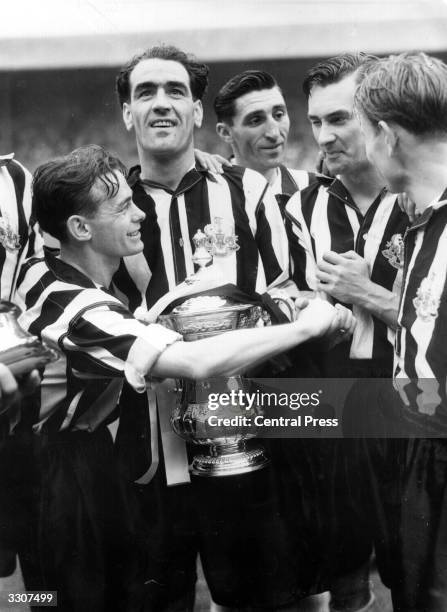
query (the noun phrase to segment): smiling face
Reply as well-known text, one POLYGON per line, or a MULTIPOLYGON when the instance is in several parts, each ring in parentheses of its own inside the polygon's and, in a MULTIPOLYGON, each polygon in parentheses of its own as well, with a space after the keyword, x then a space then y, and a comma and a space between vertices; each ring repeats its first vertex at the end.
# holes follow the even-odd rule
POLYGON ((106 196, 104 184, 99 180, 96 181, 90 193, 93 200, 97 202, 97 209, 94 215, 85 220, 90 232, 90 244, 92 249, 100 255, 113 258, 133 255, 142 251, 144 246, 141 239, 140 228, 145 216, 144 212, 136 206, 132 200, 132 192, 126 181, 125 177, 119 172, 116 173, 119 185, 116 195, 110 198, 106 196))
POLYGON ((181 154, 193 150, 193 137, 194 127, 200 127, 202 120, 202 106, 199 100, 193 100, 188 73, 182 64, 175 61, 153 58, 143 60, 136 65, 130 76, 130 101, 123 104, 123 119, 128 130, 135 130, 137 144, 140 155, 169 156, 181 154))
POLYGON ((311 123, 313 134, 323 155, 328 170, 334 175, 351 174, 369 164, 366 154, 364 140, 359 121, 354 111, 354 97, 357 86, 355 74, 351 74, 339 81, 325 86, 316 85, 311 90, 308 102, 308 118, 311 123))
POLYGON ((282 94, 278 87, 250 92, 240 97, 235 100, 235 113, 231 124, 225 123, 219 123, 217 129, 220 136, 231 145, 238 164, 264 173, 270 169, 277 167, 283 160, 290 126, 290 122, 285 102, 282 94))

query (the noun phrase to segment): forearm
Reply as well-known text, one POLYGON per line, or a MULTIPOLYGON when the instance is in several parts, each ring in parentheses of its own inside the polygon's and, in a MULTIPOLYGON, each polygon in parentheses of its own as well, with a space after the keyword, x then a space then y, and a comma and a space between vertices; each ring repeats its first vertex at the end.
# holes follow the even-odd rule
POLYGON ((398 309, 400 296, 369 280, 365 282, 364 290, 354 297, 352 302, 358 306, 367 310, 371 314, 386 323, 391 329, 395 329, 397 324, 398 309))
POLYGON ((258 329, 239 330, 194 342, 179 342, 168 347, 159 357, 151 371, 155 376, 166 377, 182 377, 196 379, 201 379, 214 376, 227 376, 242 372, 250 366, 273 356, 309 339, 311 335, 304 325, 296 323, 258 329))

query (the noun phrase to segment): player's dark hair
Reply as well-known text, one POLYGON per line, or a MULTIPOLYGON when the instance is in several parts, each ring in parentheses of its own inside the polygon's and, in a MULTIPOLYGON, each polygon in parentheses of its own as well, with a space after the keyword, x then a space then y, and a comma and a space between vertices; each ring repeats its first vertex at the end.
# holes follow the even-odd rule
POLYGON ((264 71, 258 70, 248 70, 234 76, 222 86, 215 99, 213 105, 218 121, 225 121, 231 123, 235 114, 235 101, 242 96, 253 91, 260 91, 266 89, 271 89, 279 86, 272 75, 264 71))

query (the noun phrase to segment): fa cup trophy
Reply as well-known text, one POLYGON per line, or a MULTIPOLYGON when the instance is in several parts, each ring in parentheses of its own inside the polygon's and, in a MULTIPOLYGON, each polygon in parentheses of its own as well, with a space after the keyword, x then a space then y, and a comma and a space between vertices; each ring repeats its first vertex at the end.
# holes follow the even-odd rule
MULTIPOLYGON (((171 415, 171 423, 175 432, 186 441, 202 447, 204 451, 194 457, 191 467, 192 474, 203 476, 222 476, 247 473, 263 468, 269 461, 262 446, 254 441, 247 447, 247 440, 256 436, 255 428, 249 425, 262 410, 261 406, 255 405, 248 409, 240 399, 232 403, 216 400, 213 411, 210 407, 209 397, 220 398, 222 395, 243 398, 248 388, 248 381, 242 376, 231 376, 198 381, 184 380, 178 381, 176 402, 171 415), (214 419, 215 425, 209 425, 214 419)), ((170 325, 183 336, 184 341, 191 341, 220 334, 235 329, 254 327, 263 315, 261 308, 250 304, 242 304, 223 296, 200 295, 184 301, 169 314, 160 316, 160 321, 170 325)), ((199 271, 186 281, 194 285, 204 272, 204 268, 215 257, 226 257, 238 250, 237 238, 231 230, 228 234, 223 228, 222 219, 216 218, 213 223, 205 227, 203 232, 199 230, 194 237, 195 249, 193 260, 199 267, 199 271)))

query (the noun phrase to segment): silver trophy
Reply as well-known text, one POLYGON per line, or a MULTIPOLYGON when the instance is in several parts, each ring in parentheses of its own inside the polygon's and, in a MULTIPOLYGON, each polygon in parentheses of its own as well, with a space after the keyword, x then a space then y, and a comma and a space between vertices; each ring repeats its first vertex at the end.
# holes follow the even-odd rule
POLYGON ((32 335, 21 328, 17 320, 20 313, 19 307, 10 302, 1 300, 0 303, 0 363, 6 364, 15 376, 20 376, 29 372, 36 368, 40 368, 51 361, 55 361, 58 357, 58 353, 41 342, 36 336, 32 335))
MULTIPOLYGON (((171 423, 175 432, 186 441, 204 447, 205 452, 194 457, 191 468, 192 474, 204 476, 220 476, 240 474, 260 469, 269 463, 261 444, 253 444, 248 449, 245 441, 256 436, 254 417, 262 412, 262 406, 254 405, 248 411, 243 402, 237 401, 231 404, 219 405, 214 411, 209 408, 210 393, 220 398, 222 394, 244 395, 248 388, 248 383, 243 376, 213 378, 202 381, 181 380, 177 382, 177 393, 175 405, 171 414, 171 423), (212 416, 221 419, 220 424, 225 419, 225 425, 211 426, 209 421, 212 416)), ((261 307, 236 303, 229 299, 216 296, 199 296, 188 299, 169 314, 160 316, 160 322, 167 323, 183 336, 184 341, 191 341, 220 334, 230 330, 254 327, 261 316, 261 307)))

